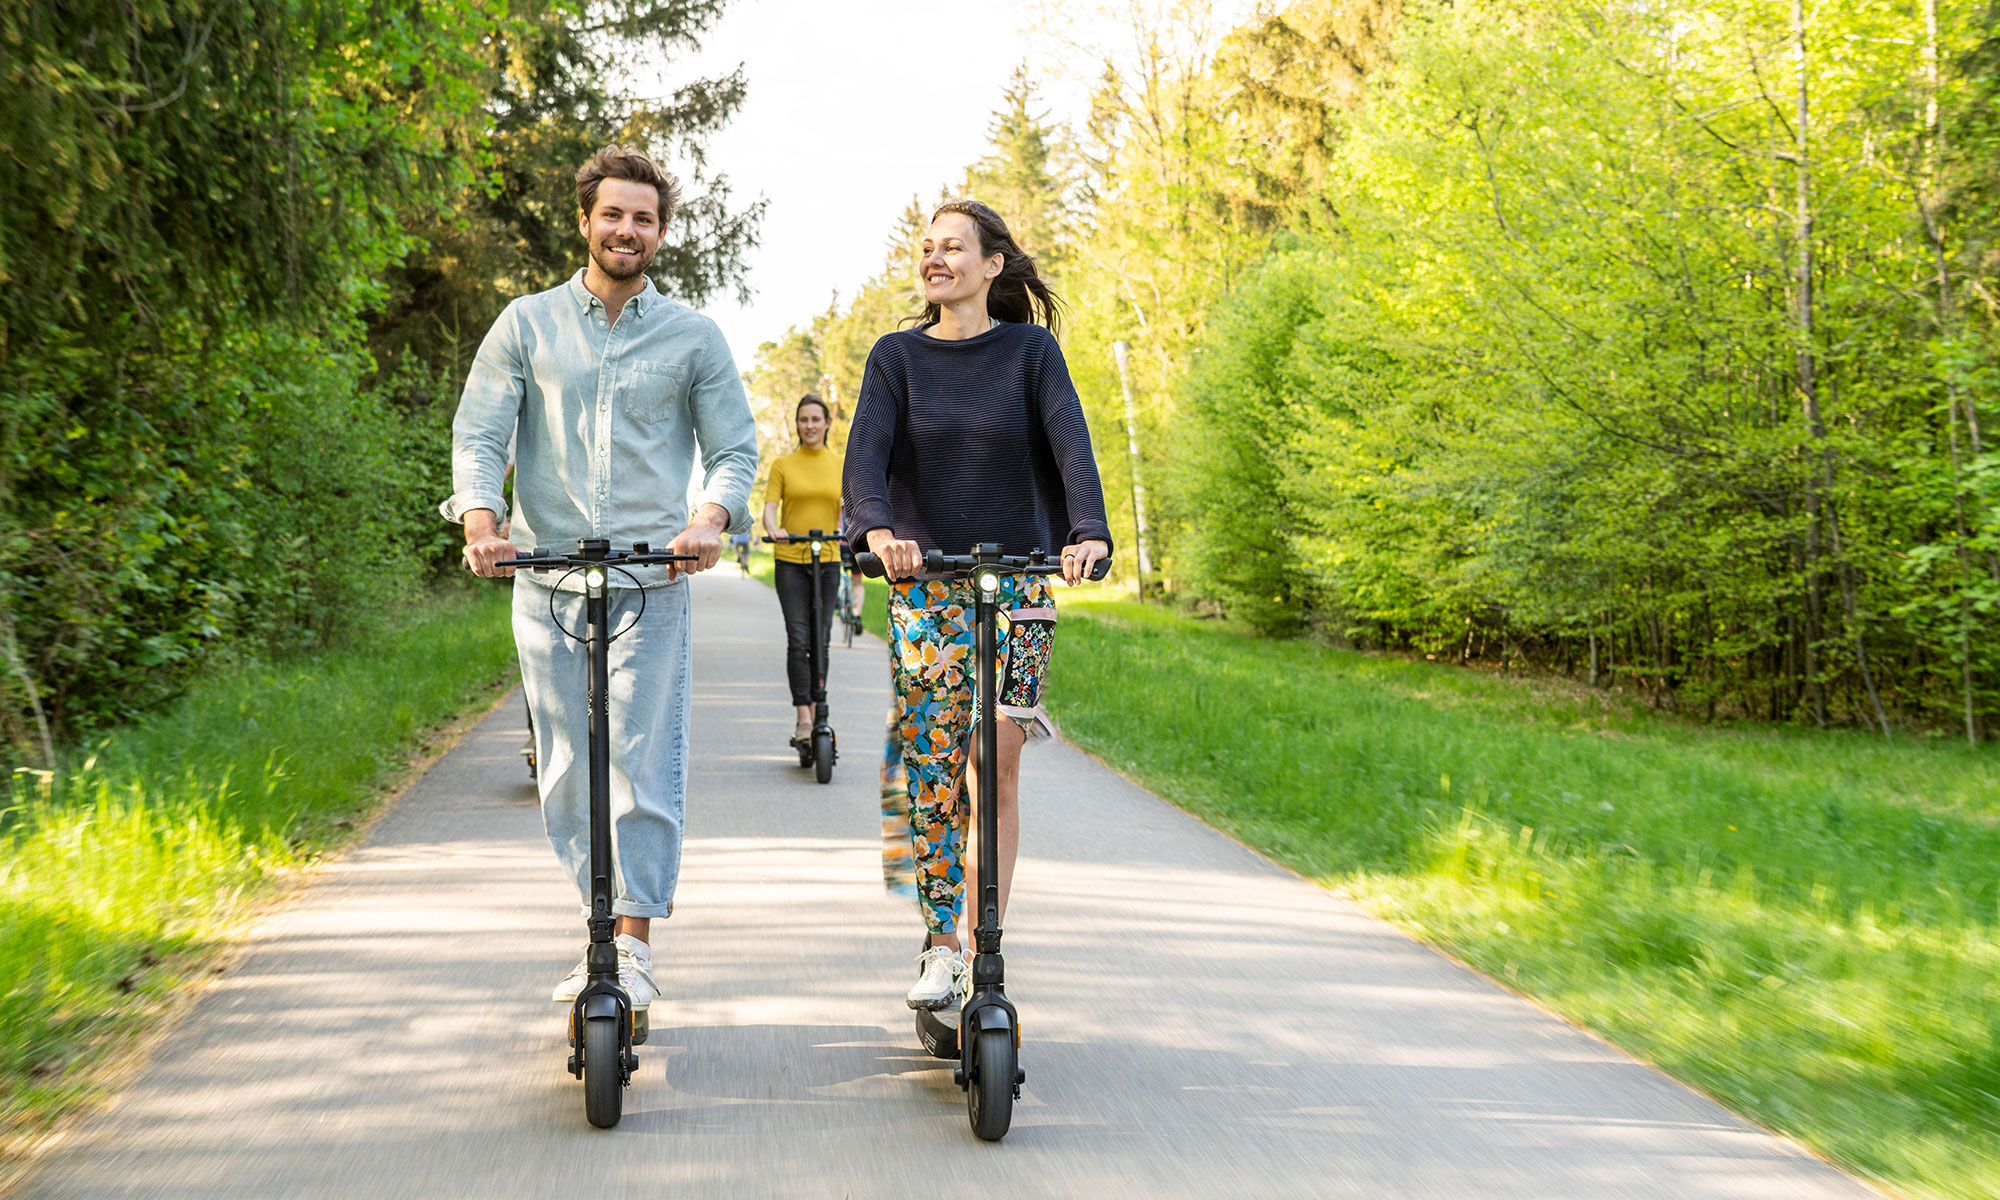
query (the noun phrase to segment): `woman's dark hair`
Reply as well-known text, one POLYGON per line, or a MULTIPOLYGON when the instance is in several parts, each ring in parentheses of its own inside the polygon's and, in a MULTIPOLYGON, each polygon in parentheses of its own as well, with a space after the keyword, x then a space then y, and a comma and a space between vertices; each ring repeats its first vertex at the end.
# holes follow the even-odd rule
MULTIPOLYGON (((1038 274, 1034 258, 1021 248, 996 210, 976 200, 959 200, 940 205, 931 216, 932 223, 947 212, 965 216, 975 225, 982 259, 998 252, 1004 258, 1000 273, 991 283, 987 298, 988 313, 993 319, 1018 323, 1039 322, 1055 333, 1060 325, 1061 300, 1038 274)), ((927 302, 919 315, 904 319, 904 324, 934 324, 941 318, 940 305, 927 302)))
POLYGON ((832 420, 830 408, 820 396, 814 393, 806 393, 799 401, 795 408, 795 422, 799 412, 808 405, 815 405, 821 408, 823 415, 831 426, 832 420))

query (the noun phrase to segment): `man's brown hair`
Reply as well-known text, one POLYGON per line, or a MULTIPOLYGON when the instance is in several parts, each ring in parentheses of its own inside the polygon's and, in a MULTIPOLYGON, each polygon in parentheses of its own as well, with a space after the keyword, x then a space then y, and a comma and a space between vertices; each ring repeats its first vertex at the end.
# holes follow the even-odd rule
POLYGON ((614 143, 601 149, 578 170, 576 177, 577 200, 580 211, 586 215, 592 213, 601 181, 607 178, 626 180, 654 186, 659 197, 658 218, 662 229, 680 205, 680 194, 677 180, 636 147, 614 143))

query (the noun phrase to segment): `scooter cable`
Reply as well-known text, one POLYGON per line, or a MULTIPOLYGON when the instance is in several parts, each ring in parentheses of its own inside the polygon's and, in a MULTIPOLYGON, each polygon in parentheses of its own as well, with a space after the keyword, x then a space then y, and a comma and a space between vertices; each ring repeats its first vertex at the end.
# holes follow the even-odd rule
MULTIPOLYGON (((608 564, 589 564, 602 566, 606 569, 616 571, 631 581, 639 593, 641 601, 639 610, 625 627, 607 637, 607 644, 614 642, 631 631, 643 617, 647 604, 647 587, 629 572, 623 568, 608 564)), ((576 634, 563 624, 556 610, 556 598, 561 592, 562 585, 575 574, 588 568, 584 566, 577 566, 568 571, 549 589, 550 594, 548 604, 551 622, 571 640, 581 643, 587 641, 586 637, 576 634)))

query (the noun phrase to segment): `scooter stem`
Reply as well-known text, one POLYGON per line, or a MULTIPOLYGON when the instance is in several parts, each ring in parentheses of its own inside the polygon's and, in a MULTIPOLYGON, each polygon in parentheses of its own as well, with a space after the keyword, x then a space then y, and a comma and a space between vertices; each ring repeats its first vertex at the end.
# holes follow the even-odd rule
MULTIPOLYGON (((997 592, 984 589, 982 580, 995 577, 984 571, 975 571, 973 578, 976 595, 978 739, 978 810, 979 832, 978 865, 980 884, 978 923, 974 933, 979 955, 998 955, 1001 938, 999 910, 998 861, 996 681, 995 676, 997 592)), ((975 970, 975 982, 988 982, 979 978, 982 973, 975 970)), ((993 981, 997 983, 997 962, 993 981)))
POLYGON ((820 568, 822 543, 820 531, 816 529, 811 532, 810 548, 811 558, 811 597, 809 645, 816 723, 825 721, 826 689, 824 650, 820 639, 823 605, 820 568))
POLYGON ((613 939, 615 922, 612 912, 611 872, 613 860, 609 786, 608 659, 607 570, 593 565, 584 571, 586 594, 586 642, 588 662, 587 700, 589 728, 588 767, 591 839, 590 854, 591 889, 590 946, 587 957, 592 982, 601 977, 616 980, 617 962, 613 939))

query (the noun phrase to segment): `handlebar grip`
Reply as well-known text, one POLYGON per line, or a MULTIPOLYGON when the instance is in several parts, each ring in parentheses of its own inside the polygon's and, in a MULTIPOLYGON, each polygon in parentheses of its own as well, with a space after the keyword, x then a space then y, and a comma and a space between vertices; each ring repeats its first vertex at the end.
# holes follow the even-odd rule
POLYGON ((870 578, 883 578, 885 573, 884 567, 880 557, 873 553, 865 551, 857 551, 854 555, 855 564, 864 576, 870 578))
POLYGON ((945 573, 945 556, 941 550, 933 549, 926 552, 924 556, 924 569, 927 574, 938 575, 945 573))
POLYGON ((1094 581, 1100 581, 1108 575, 1111 567, 1111 560, 1108 555, 1094 562, 1088 578, 1094 581))

